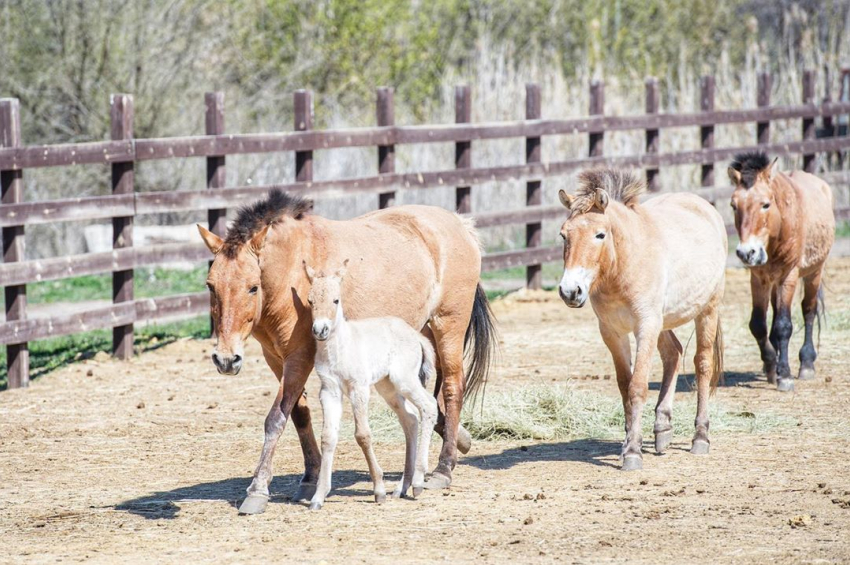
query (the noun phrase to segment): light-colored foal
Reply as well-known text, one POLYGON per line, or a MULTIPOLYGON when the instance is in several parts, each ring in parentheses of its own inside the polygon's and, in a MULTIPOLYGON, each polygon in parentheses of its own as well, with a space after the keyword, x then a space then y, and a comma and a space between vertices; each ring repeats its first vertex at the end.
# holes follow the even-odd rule
POLYGON ((424 388, 431 376, 435 374, 435 353, 430 341, 399 318, 387 317, 350 321, 345 319, 341 302, 341 285, 348 260, 334 275, 318 274, 305 263, 305 267, 312 286, 308 300, 313 316, 312 332, 317 342, 315 366, 321 381, 320 399, 323 411, 322 460, 316 492, 310 504, 311 511, 321 508, 330 489, 334 453, 338 440, 343 394, 349 397, 355 421, 355 437, 366 458, 373 483, 375 500, 381 504, 386 498, 383 475, 372 447, 368 416, 370 389, 372 384, 397 415, 405 433, 406 454, 403 478, 392 494, 396 498, 404 496, 412 483, 414 497, 421 493, 428 464, 428 450, 433 429, 437 419, 437 401, 424 388))

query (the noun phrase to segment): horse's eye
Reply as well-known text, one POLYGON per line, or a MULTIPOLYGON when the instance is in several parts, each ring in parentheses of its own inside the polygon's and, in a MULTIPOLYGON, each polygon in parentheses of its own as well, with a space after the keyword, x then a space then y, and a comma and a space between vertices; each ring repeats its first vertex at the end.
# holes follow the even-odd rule
POLYGON ((206 288, 211 292, 215 291, 214 290, 213 285, 209 283, 206 283, 206 288))
POLYGON ((737 211, 737 207, 735 203, 736 202, 731 202, 730 205, 733 210, 733 211, 737 211))
POLYGON ((335 304, 339 304, 339 299, 336 299, 332 302, 335 304))
POLYGON ((313 301, 312 299, 308 299, 308 305, 312 306, 313 305, 313 301))
POLYGON ((606 234, 603 232, 599 232, 601 233, 597 233, 595 237, 599 240, 603 240, 604 239, 606 234))
POLYGON ((767 202, 762 205, 762 210, 768 210, 770 207, 770 202, 767 202))
POLYGON ((566 235, 563 233, 558 234, 560 235, 561 239, 565 242, 566 242, 566 235))
POLYGON ((254 286, 249 289, 249 294, 254 295, 258 292, 258 286, 254 286))

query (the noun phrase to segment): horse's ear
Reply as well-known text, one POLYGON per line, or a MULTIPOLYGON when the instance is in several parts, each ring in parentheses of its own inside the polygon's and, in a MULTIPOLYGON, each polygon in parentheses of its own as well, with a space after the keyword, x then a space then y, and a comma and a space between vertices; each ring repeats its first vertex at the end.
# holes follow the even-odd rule
POLYGON ((313 268, 312 268, 307 264, 306 260, 303 260, 302 263, 305 269, 309 282, 312 283, 316 275, 316 274, 313 268))
POLYGON ((775 177, 778 172, 776 165, 778 161, 778 157, 775 157, 771 162, 769 166, 764 170, 764 174, 767 181, 769 182, 773 181, 775 177))
POLYGON ((341 268, 336 271, 335 276, 340 279, 342 279, 345 275, 347 271, 347 267, 349 263, 349 259, 345 259, 341 268))
POLYGON ((575 199, 575 197, 569 194, 565 190, 561 189, 558 194, 560 202, 565 208, 570 209, 575 199))
POLYGON ((727 169, 727 173, 730 180, 735 187, 740 186, 742 180, 742 176, 740 171, 730 166, 727 169))
POLYGON ((251 238, 250 243, 250 247, 256 255, 259 255, 263 248, 267 236, 271 226, 267 225, 264 227, 251 238))
POLYGON ((609 197, 607 192, 603 189, 597 187, 595 194, 595 198, 594 205, 598 208, 603 212, 605 211, 609 202, 609 197))
POLYGON ((215 255, 220 251, 224 244, 224 240, 220 237, 198 223, 197 227, 204 242, 210 251, 215 255))

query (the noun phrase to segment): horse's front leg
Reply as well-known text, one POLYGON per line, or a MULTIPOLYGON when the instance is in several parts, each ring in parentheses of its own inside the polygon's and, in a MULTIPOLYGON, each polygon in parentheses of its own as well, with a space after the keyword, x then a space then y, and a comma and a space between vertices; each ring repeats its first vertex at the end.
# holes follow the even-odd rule
POLYGON ((769 283, 758 278, 755 274, 751 272, 752 311, 749 328, 758 344, 763 365, 763 371, 770 384, 776 384, 776 351, 773 346, 768 340, 767 310, 771 300, 771 287, 769 283))
MULTIPOLYGON (((282 373, 279 389, 274 402, 266 418, 264 426, 264 442, 260 458, 251 484, 246 491, 248 495, 240 507, 239 512, 243 514, 257 514, 265 511, 270 494, 269 485, 273 477, 272 462, 276 447, 287 421, 295 406, 301 401, 305 383, 312 367, 312 360, 307 356, 296 355, 289 358, 282 365, 273 361, 269 363, 273 371, 282 373)), ((317 475, 315 469, 308 469, 304 477, 317 475)), ((320 462, 320 456, 311 454, 311 461, 315 456, 320 462)), ((305 453, 305 464, 307 460, 307 453, 305 453)))
POLYGON ((643 320, 636 332, 636 354, 634 370, 628 388, 628 397, 627 418, 628 428, 622 454, 623 460, 623 470, 636 470, 642 468, 642 416, 648 393, 648 380, 653 353, 657 345, 661 327, 661 320, 643 320))
POLYGON ((796 288, 798 277, 797 269, 794 269, 774 290, 774 318, 770 338, 778 353, 777 370, 777 390, 785 392, 793 390, 794 384, 792 379, 788 357, 789 343, 793 330, 793 325, 791 317, 791 306, 796 288))
MULTIPOLYGON (((629 387, 632 379, 631 358, 631 353, 629 339, 627 334, 620 334, 601 323, 599 325, 601 335, 612 356, 615 367, 617 381, 623 404, 625 419, 625 430, 627 438, 631 427, 631 415, 629 393, 629 387)), ((625 450, 627 439, 623 445, 623 450, 625 450)))

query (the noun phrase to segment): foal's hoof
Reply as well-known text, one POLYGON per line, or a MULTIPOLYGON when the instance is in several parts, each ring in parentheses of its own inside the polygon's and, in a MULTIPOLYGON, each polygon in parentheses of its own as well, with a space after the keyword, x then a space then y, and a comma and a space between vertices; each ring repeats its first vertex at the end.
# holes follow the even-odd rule
POLYGON ((671 430, 660 432, 655 433, 655 449, 657 453, 662 454, 667 448, 670 444, 672 440, 673 436, 673 431, 671 430))
POLYGON ((785 378, 781 378, 777 379, 776 387, 778 391, 783 392, 790 392, 794 390, 794 383, 792 379, 787 377, 785 378))
POLYGON ((814 368, 801 367, 798 376, 798 380, 813 380, 817 376, 814 368))
POLYGON ((643 465, 642 464, 642 457, 639 455, 632 455, 625 455, 623 459, 622 470, 627 471, 641 470, 643 465))
POLYGON ((461 453, 465 455, 471 450, 472 439, 470 434, 461 424, 458 429, 457 439, 456 444, 457 448, 461 453))
POLYGON ((424 488, 431 490, 436 490, 448 488, 451 484, 452 478, 441 473, 435 472, 425 481, 424 488))
POLYGON ((708 441, 702 440, 694 440, 691 448, 690 453, 696 455, 706 455, 709 453, 710 445, 708 441))
POLYGON ((310 511, 317 511, 321 509, 323 505, 321 502, 315 501, 310 503, 309 508, 310 511))
POLYGON ((261 495, 249 495, 243 502, 239 508, 239 513, 245 515, 261 514, 266 510, 268 503, 268 497, 261 495))
POLYGON ((315 483, 301 483, 298 488, 292 499, 293 502, 306 502, 312 500, 312 499, 316 492, 317 486, 315 483))
POLYGON ((385 493, 379 493, 381 494, 376 493, 374 496, 376 504, 381 504, 385 503, 387 498, 385 493))
POLYGON ((418 486, 413 486, 412 489, 412 495, 414 498, 418 498, 421 494, 423 492, 424 486, 425 485, 422 485, 418 486))

